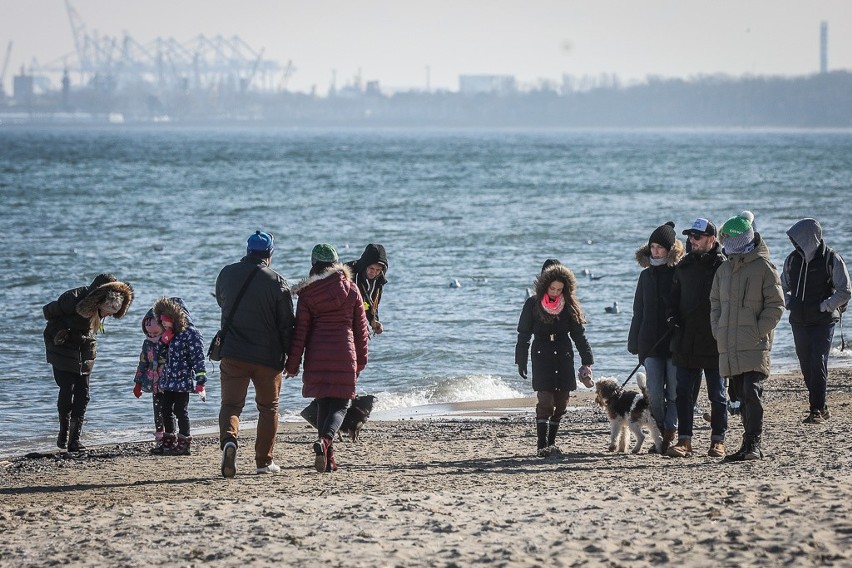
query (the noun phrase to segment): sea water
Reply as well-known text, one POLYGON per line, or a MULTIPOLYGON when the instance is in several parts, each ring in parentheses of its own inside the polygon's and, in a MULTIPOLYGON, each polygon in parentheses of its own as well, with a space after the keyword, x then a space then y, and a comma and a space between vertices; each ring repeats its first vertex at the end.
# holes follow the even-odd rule
MULTIPOLYGON (((182 296, 206 342, 219 327, 220 313, 212 293, 219 270, 244 255, 246 238, 258 228, 275 236, 273 267, 294 284, 307 275, 311 248, 320 241, 334 244, 343 260, 357 259, 367 242, 386 246, 390 268, 380 312, 386 332, 371 341, 369 363, 359 380, 358 391, 378 395, 378 413, 426 404, 530 396, 531 384, 517 375, 514 359, 517 320, 528 290, 546 257, 557 257, 577 273, 579 298, 588 316, 587 334, 595 355, 595 375, 625 379, 638 362, 625 348, 638 272, 634 252, 663 221, 676 221, 678 235, 698 215, 720 222, 748 208, 779 267, 791 248, 784 232, 800 217, 819 218, 830 246, 852 257, 848 203, 852 174, 852 133, 845 131, 800 132, 690 131, 404 131, 152 127, 0 129, 0 306, 0 456, 54 446, 57 388, 44 357, 42 307, 68 289, 89 284, 96 274, 109 271, 133 285, 137 297, 124 320, 108 319, 100 337, 84 436, 87 443, 151 438, 151 396, 133 397, 133 379, 143 339, 141 317, 160 296, 182 296), (619 314, 604 312, 617 301, 619 314)), ((191 399, 190 414, 194 431, 214 428, 219 407, 218 364, 209 364, 209 400, 191 399)), ((772 361, 776 369, 793 369, 796 362, 786 316, 778 327, 772 361)), ((283 382, 281 398, 282 419, 296 419, 304 403, 299 378, 283 382)), ((244 418, 257 418, 250 390, 244 418)), ((835 348, 832 364, 846 356, 835 348)))

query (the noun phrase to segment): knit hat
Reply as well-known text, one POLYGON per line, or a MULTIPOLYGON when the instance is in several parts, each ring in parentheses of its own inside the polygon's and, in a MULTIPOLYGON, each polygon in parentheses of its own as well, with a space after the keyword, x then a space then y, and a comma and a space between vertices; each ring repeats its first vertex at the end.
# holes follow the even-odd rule
POLYGON ((258 230, 255 234, 251 235, 248 239, 247 244, 247 254, 256 253, 267 256, 271 255, 274 249, 272 235, 258 230))
POLYGON ((682 231, 683 236, 692 234, 697 235, 717 236, 717 232, 716 228, 711 221, 705 218, 697 218, 693 223, 691 227, 682 231))
POLYGON ((720 235, 725 252, 736 253, 745 251, 749 244, 753 242, 755 237, 754 224, 754 215, 749 211, 744 211, 737 216, 732 217, 725 222, 720 231, 720 235))
POLYGON ((311 256, 311 265, 315 264, 318 262, 324 262, 331 263, 338 262, 339 258, 337 253, 333 247, 330 244, 322 243, 317 245, 312 249, 311 256))
POLYGON ((542 273, 549 268, 554 265, 562 264, 561 263, 558 259, 552 258, 547 258, 549 259, 545 260, 542 266, 541 271, 542 273))
POLYGON ((675 230, 674 232, 675 223, 670 221, 656 228, 651 235, 648 242, 649 246, 653 243, 657 244, 663 247, 667 250, 671 250, 676 240, 675 230))
POLYGON ((106 295, 104 299, 99 306, 100 310, 107 312, 111 315, 117 313, 121 308, 124 302, 124 298, 121 293, 111 290, 106 295))

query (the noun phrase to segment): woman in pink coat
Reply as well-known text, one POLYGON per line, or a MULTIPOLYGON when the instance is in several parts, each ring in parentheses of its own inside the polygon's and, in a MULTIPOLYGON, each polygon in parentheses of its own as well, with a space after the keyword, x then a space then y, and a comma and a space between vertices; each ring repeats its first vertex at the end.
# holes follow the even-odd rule
POLYGON ((304 352, 303 397, 316 399, 318 404, 318 440, 314 443, 315 465, 318 472, 333 471, 337 469, 332 442, 343 421, 349 401, 355 397, 357 376, 367 364, 368 350, 368 325, 361 297, 348 268, 339 262, 338 254, 330 244, 318 244, 313 248, 311 257, 312 267, 308 278, 291 289, 298 297, 295 328, 286 365, 287 378, 297 375, 304 352))

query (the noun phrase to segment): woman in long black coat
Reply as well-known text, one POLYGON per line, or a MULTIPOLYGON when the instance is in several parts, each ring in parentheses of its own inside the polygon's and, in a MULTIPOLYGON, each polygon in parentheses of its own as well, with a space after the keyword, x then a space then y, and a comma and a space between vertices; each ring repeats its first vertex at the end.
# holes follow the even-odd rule
POLYGON ((585 335, 585 317, 576 296, 576 278, 570 270, 556 260, 550 259, 545 262, 540 275, 535 282, 535 294, 525 302, 518 324, 518 338, 515 351, 515 359, 520 376, 526 380, 531 338, 532 342, 532 385, 537 394, 536 414, 538 455, 545 456, 556 450, 555 441, 560 421, 566 411, 570 393, 577 388, 577 374, 586 387, 593 386, 591 367, 594 363, 591 349, 585 335), (577 345, 582 365, 575 375, 573 345, 577 345))
POLYGON ((79 287, 65 292, 56 300, 43 306, 43 314, 47 322, 44 332, 47 362, 52 365, 55 382, 60 389, 57 402, 60 425, 57 446, 74 452, 84 449, 80 442, 83 421, 89 398, 89 382, 96 355, 97 333, 102 330, 102 319, 111 315, 117 319, 123 317, 133 300, 133 289, 129 284, 118 281, 112 274, 99 274, 90 285, 79 287))

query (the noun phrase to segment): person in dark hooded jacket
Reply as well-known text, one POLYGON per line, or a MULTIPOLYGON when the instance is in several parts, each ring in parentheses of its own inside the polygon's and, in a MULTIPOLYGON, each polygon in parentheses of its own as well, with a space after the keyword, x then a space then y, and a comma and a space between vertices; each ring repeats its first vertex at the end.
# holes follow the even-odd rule
POLYGON ((576 295, 576 279, 573 273, 556 259, 547 259, 534 285, 535 293, 526 300, 519 319, 515 358, 521 378, 527 379, 530 342, 532 338, 532 386, 537 394, 536 414, 537 444, 537 453, 541 458, 559 451, 555 444, 559 424, 566 411, 571 391, 577 388, 577 374, 586 387, 594 386, 592 379, 593 354, 585 335, 585 317, 576 295), (575 376, 573 343, 577 346, 581 360, 579 371, 575 376))
POLYGON ((828 361, 836 322, 840 319, 842 309, 852 296, 848 271, 844 261, 834 250, 827 246, 822 238, 822 229, 818 221, 812 218, 805 218, 794 224, 786 233, 795 247, 785 261, 781 277, 781 284, 793 334, 796 352, 804 379, 809 392, 809 412, 803 423, 821 423, 830 416, 826 400, 828 361))
POLYGON ((628 352, 638 356, 639 362, 644 365, 647 377, 647 387, 651 412, 663 436, 662 452, 666 452, 677 434, 676 379, 676 370, 672 360, 669 337, 670 333, 666 322, 668 305, 675 268, 685 253, 683 245, 676 237, 674 223, 670 221, 656 228, 651 234, 647 243, 635 252, 637 262, 643 269, 638 279, 633 306, 633 313, 628 338, 628 352))
POLYGON ((85 449, 80 440, 85 412, 89 399, 89 382, 96 356, 97 333, 103 331, 103 318, 110 316, 120 320, 125 314, 133 301, 133 289, 129 284, 119 281, 111 274, 99 274, 90 285, 66 291, 56 300, 43 306, 43 314, 47 322, 43 335, 46 349, 46 359, 53 367, 54 380, 60 388, 57 403, 60 425, 56 446, 74 452, 85 449))
POLYGON ((292 289, 299 297, 296 310, 296 323, 285 368, 288 378, 297 375, 304 355, 302 397, 317 399, 318 409, 317 417, 318 439, 314 444, 315 467, 318 472, 335 471, 337 466, 332 440, 342 424, 349 401, 355 397, 357 377, 367 364, 368 354, 369 329, 361 296, 351 278, 349 268, 338 262, 338 255, 330 244, 318 244, 312 249, 311 260, 312 266, 309 277, 292 289))
POLYGON ((353 279, 361 294, 367 319, 374 333, 381 334, 383 330, 379 317, 379 307, 382 296, 383 287, 387 282, 388 260, 383 244, 367 244, 364 251, 359 259, 346 264, 352 272, 353 279))

